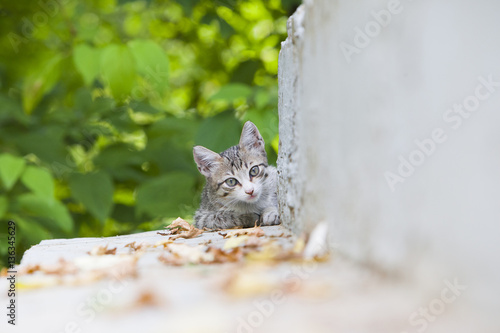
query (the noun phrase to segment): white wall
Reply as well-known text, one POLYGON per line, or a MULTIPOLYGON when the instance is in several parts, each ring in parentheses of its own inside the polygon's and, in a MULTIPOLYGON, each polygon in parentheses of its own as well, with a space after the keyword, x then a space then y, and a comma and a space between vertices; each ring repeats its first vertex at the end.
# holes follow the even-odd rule
POLYGON ((471 301, 494 313, 500 310, 500 93, 500 2, 491 0, 392 1, 388 0, 308 0, 289 21, 289 36, 280 53, 280 152, 278 162, 280 177, 280 208, 284 223, 297 232, 310 231, 320 220, 329 222, 333 247, 355 259, 418 280, 421 285, 455 277, 469 285, 471 301), (391 187, 386 179, 388 171, 398 176, 399 158, 422 157, 415 140, 428 142, 433 132, 438 142, 409 176, 405 174, 391 187), (476 110, 464 113, 467 119, 449 110, 465 101, 476 110), (388 7, 395 13, 380 26, 371 11, 387 13, 388 7), (373 37, 355 39, 358 29, 373 28, 373 37), (482 82, 490 77, 499 84, 487 88, 482 82))

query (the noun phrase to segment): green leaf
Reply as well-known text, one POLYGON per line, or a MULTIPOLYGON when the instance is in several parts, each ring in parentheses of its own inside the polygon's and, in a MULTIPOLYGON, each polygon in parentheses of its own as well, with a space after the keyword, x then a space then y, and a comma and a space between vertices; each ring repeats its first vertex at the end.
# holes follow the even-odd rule
POLYGON ((78 71, 82 76, 86 85, 91 85, 99 72, 100 53, 99 50, 92 47, 87 44, 82 44, 75 46, 73 53, 73 59, 75 66, 78 71))
POLYGON ((135 215, 135 207, 121 204, 116 204, 114 207, 112 214, 112 218, 116 221, 118 221, 122 223, 123 224, 133 222, 131 223, 135 223, 140 222, 135 215))
POLYGON ((209 100, 221 100, 232 101, 238 98, 248 98, 252 93, 252 89, 248 85, 240 83, 232 83, 224 86, 216 93, 209 98, 209 100))
POLYGON ((8 209, 8 198, 5 196, 0 196, 0 219, 2 219, 5 215, 8 209))
POLYGON ((10 121, 13 119, 15 119, 22 123, 29 123, 29 117, 23 111, 20 101, 14 98, 10 97, 6 95, 0 94, 0 103, 1 107, 0 118, 0 122, 6 121, 10 121))
POLYGON ((193 144, 193 139, 199 125, 198 121, 195 119, 185 119, 175 118, 164 118, 157 121, 148 128, 147 131, 148 140, 155 138, 166 137, 170 139, 175 145, 182 146, 191 148, 193 144))
POLYGON ((176 0, 183 8, 187 16, 191 16, 194 8, 200 0, 176 0))
POLYGON ((31 245, 38 244, 41 240, 48 239, 53 237, 50 232, 43 227, 36 221, 29 218, 23 218, 19 216, 14 216, 13 219, 16 223, 19 228, 19 232, 22 233, 22 237, 27 240, 28 244, 31 245))
POLYGON ((104 79, 106 80, 111 90, 112 95, 117 99, 125 99, 131 92, 135 84, 136 74, 136 65, 132 53, 126 46, 113 44, 108 46, 102 51, 101 58, 101 67, 104 79))
POLYGON ((73 221, 66 207, 60 202, 52 198, 38 196, 31 193, 21 195, 17 198, 17 202, 23 213, 26 213, 38 217, 46 218, 53 223, 60 229, 66 232, 70 232, 73 227, 73 221))
POLYGON ((26 113, 31 114, 33 110, 37 105, 46 93, 50 91, 54 86, 59 78, 61 73, 61 63, 62 57, 58 55, 53 57, 44 64, 40 64, 39 68, 26 78, 23 85, 22 96, 23 106, 26 113))
POLYGON ((24 172, 21 178, 22 183, 36 194, 40 196, 45 196, 53 199, 54 193, 54 181, 52 177, 51 173, 44 169, 38 167, 32 166, 28 166, 24 172))
POLYGON ((230 25, 223 19, 219 17, 218 16, 217 20, 219 23, 219 27, 220 33, 222 38, 226 39, 228 38, 235 33, 235 32, 231 25, 230 25))
POLYGON ((198 172, 193 161, 192 149, 192 145, 187 148, 178 147, 173 140, 166 137, 159 137, 148 141, 147 149, 143 151, 144 155, 152 165, 156 165, 161 172, 178 170, 181 171, 192 171, 196 176, 198 172))
POLYGON ((204 119, 200 125, 195 140, 195 145, 201 145, 214 151, 220 152, 226 149, 230 146, 238 144, 239 138, 241 131, 241 124, 235 117, 233 111, 227 111, 216 115, 216 116, 204 119))
POLYGON ((270 100, 270 95, 268 91, 264 90, 260 90, 256 93, 255 98, 255 104, 258 109, 261 109, 265 107, 263 106, 266 106, 270 100))
POLYGON ((39 158, 48 163, 52 164, 55 162, 61 163, 68 165, 66 147, 63 141, 64 134, 64 129, 56 125, 48 124, 47 125, 34 128, 27 132, 24 131, 16 133, 10 139, 17 144, 23 154, 34 154, 39 158))
POLYGON ((94 164, 100 168, 106 168, 111 170, 127 165, 136 165, 140 166, 144 162, 143 158, 139 152, 132 146, 124 143, 118 143, 105 147, 94 160, 94 164))
POLYGON ((127 44, 133 55, 137 65, 137 71, 149 82, 155 87, 158 92, 163 92, 168 87, 169 79, 169 63, 167 55, 160 45, 150 40, 133 40, 127 44))
POLYGON ((160 110, 154 107, 148 103, 143 102, 139 101, 132 101, 129 106, 133 109, 134 112, 139 112, 153 114, 157 114, 161 112, 160 110))
POLYGON ((0 155, 0 178, 2 181, 5 189, 10 190, 14 185, 23 171, 25 167, 25 161, 23 158, 17 157, 7 153, 0 155))
POLYGON ((251 85, 253 83, 257 70, 262 67, 262 63, 260 61, 252 60, 248 60, 239 64, 237 68, 233 72, 231 76, 231 82, 237 82, 251 85))
POLYGON ((69 183, 72 195, 76 199, 82 203, 88 210, 88 211, 98 219, 104 221, 108 218, 111 212, 113 204, 113 198, 114 186, 110 176, 106 173, 98 172, 99 173, 87 174, 75 174, 70 177, 69 183))
POLYGON ((142 184, 137 191, 137 215, 145 213, 151 217, 166 216, 176 216, 183 213, 183 207, 192 205, 193 201, 193 191, 195 180, 194 176, 183 172, 173 172, 168 174, 151 180, 142 184))

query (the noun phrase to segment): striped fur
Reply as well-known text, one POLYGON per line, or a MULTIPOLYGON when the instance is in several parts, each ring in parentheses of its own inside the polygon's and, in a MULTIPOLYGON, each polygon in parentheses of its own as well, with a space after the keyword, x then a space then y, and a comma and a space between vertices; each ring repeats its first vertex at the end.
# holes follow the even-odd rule
POLYGON ((206 178, 206 183, 202 193, 200 206, 195 215, 195 224, 197 228, 222 229, 237 227, 252 227, 256 221, 263 225, 273 225, 279 223, 276 192, 277 186, 277 175, 276 168, 268 165, 264 142, 256 126, 248 121, 244 126, 238 145, 231 147, 219 154, 200 146, 194 147, 193 154, 199 170, 206 178), (236 184, 232 186, 228 179, 234 179, 236 184))

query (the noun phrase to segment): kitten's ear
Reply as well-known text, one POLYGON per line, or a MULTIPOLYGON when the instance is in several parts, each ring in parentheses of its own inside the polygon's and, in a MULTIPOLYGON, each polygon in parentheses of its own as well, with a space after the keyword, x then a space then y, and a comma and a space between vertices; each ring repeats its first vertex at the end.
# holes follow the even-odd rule
POLYGON ((195 146, 193 149, 193 153, 194 159, 196 163, 201 174, 206 177, 210 177, 214 169, 219 163, 221 158, 219 154, 212 151, 204 147, 200 146, 195 146))
POLYGON ((240 148, 244 148, 249 150, 256 149, 261 151, 265 153, 265 145, 264 141, 257 128, 251 121, 247 121, 244 125, 241 135, 239 143, 240 148))

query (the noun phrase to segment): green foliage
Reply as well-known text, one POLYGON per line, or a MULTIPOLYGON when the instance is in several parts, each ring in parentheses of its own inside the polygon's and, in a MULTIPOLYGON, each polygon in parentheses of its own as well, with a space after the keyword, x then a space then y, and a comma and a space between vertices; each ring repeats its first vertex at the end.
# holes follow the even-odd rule
POLYGON ((51 2, 52 6, 14 1, 0 5, 0 186, 0 267, 6 262, 6 223, 10 218, 18 224, 17 245, 19 259, 25 249, 43 239, 61 237, 104 236, 150 230, 178 216, 190 218, 197 206, 204 180, 195 167, 192 157, 192 147, 198 143, 218 152, 237 143, 243 122, 250 119, 257 124, 266 142, 270 162, 275 163, 278 143, 277 96, 277 66, 280 43, 286 36, 286 19, 299 0, 188 0, 108 1, 84 0, 80 1, 51 2))
POLYGON ((8 190, 10 190, 24 170, 25 164, 25 160, 21 158, 14 156, 10 154, 2 154, 0 157, 0 178, 2 181, 4 187, 8 190))
POLYGON ((54 187, 55 189, 54 181, 50 172, 45 169, 40 168, 35 166, 28 166, 24 172, 21 179, 22 183, 35 194, 41 197, 47 197, 52 198, 54 195, 54 187))
POLYGON ((39 217, 49 220, 50 226, 67 233, 73 229, 73 221, 66 207, 61 202, 56 200, 53 198, 44 196, 40 196, 33 193, 25 193, 17 197, 17 204, 20 211, 28 216, 32 216, 35 218, 39 217))
POLYGON ((89 86, 93 83, 94 79, 98 76, 100 68, 100 51, 92 47, 87 44, 79 44, 74 47, 73 54, 73 59, 76 69, 82 76, 84 80, 85 85, 89 86))
POLYGON ((167 216, 180 215, 186 213, 182 206, 188 206, 193 204, 193 194, 192 190, 194 183, 194 179, 192 175, 183 172, 175 171, 145 182, 137 189, 137 215, 147 214, 149 217, 162 216, 167 216))
POLYGON ((80 174, 76 173, 72 175, 69 180, 69 185, 73 198, 82 203, 85 208, 96 218, 103 222, 109 217, 113 204, 113 200, 114 186, 111 178, 108 173, 100 172, 90 174, 80 174))

